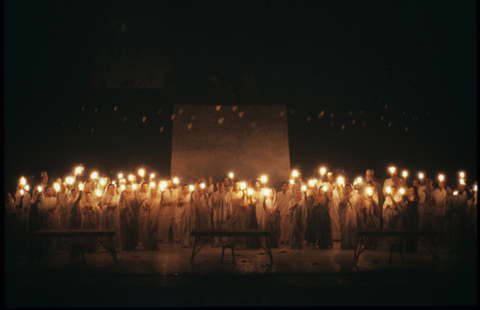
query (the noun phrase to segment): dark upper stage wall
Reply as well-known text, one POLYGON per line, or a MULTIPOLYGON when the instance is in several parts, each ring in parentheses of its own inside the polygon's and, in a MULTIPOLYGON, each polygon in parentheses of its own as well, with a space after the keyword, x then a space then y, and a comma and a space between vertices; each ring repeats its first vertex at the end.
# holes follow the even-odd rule
POLYGON ((174 114, 172 148, 172 162, 171 173, 172 177, 178 176, 182 178, 181 182, 195 182, 201 177, 213 176, 215 182, 232 171, 235 179, 246 180, 250 178, 258 178, 265 173, 269 178, 267 186, 271 187, 276 186, 278 190, 282 181, 287 180, 290 172, 290 165, 287 116, 286 105, 258 105, 220 106, 219 111, 215 105, 200 106, 184 105, 174 105, 174 114))

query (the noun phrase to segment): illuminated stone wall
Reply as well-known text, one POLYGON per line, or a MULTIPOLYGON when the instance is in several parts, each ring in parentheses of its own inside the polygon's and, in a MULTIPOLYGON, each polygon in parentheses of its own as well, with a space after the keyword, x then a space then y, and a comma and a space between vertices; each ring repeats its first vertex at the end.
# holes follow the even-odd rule
POLYGON ((290 165, 287 115, 285 105, 225 106, 212 106, 174 105, 174 113, 172 147, 172 164, 171 169, 172 177, 177 176, 183 177, 181 182, 194 182, 199 178, 212 176, 215 182, 232 171, 235 179, 247 180, 265 174, 269 177, 267 186, 279 189, 282 181, 288 181, 290 165))

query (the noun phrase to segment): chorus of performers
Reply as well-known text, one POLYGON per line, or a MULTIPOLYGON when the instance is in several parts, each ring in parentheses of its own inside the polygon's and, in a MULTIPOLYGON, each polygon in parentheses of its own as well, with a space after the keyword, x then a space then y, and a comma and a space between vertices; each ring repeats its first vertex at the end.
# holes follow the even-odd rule
MULTIPOLYGON (((60 238, 47 246, 41 247, 34 237, 34 232, 41 229, 95 229, 102 228, 115 230, 114 243, 116 250, 162 250, 162 244, 173 242, 185 247, 192 247, 194 241, 189 233, 194 229, 259 229, 272 231, 271 247, 287 247, 300 250, 306 246, 316 246, 321 249, 333 248, 333 241, 339 242, 341 249, 353 249, 357 244, 357 229, 424 229, 438 232, 437 244, 449 246, 452 252, 468 253, 476 250, 477 210, 477 185, 468 186, 462 171, 454 189, 448 187, 444 175, 439 175, 436 181, 421 174, 410 183, 405 172, 401 178, 396 168, 389 168, 391 176, 381 184, 374 179, 374 170, 366 170, 365 180, 358 178, 347 184, 345 175, 336 175, 321 168, 321 179, 311 179, 305 182, 298 171, 293 171, 290 180, 281 183, 278 190, 266 186, 266 176, 244 182, 234 179, 233 175, 217 180, 200 178, 195 184, 180 183, 178 178, 155 181, 153 173, 147 183, 144 178, 145 171, 139 171, 140 178, 132 174, 125 179, 121 173, 115 181, 106 176, 101 178, 96 171, 84 182, 77 182, 77 176, 84 170, 78 167, 74 176, 50 182, 46 171, 40 174, 40 183, 30 187, 25 178, 21 177, 14 195, 8 194, 5 209, 7 241, 7 247, 14 256, 25 254, 32 258, 58 254, 59 249, 66 249, 72 241, 60 238)), ((219 246, 225 242, 236 242, 250 248, 257 248, 261 246, 260 240, 253 238, 224 238, 216 237, 213 246, 219 246)), ((97 240, 85 237, 79 240, 85 252, 96 252, 97 240)), ((413 237, 402 240, 406 252, 416 252, 418 240, 413 237)))

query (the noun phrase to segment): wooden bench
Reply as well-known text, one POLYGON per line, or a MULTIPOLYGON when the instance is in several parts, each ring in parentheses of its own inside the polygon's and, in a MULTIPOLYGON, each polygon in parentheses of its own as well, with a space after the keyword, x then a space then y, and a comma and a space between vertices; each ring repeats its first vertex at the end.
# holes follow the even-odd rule
POLYGON ((359 240, 357 245, 355 249, 353 261, 354 265, 357 265, 359 255, 372 244, 377 237, 410 237, 414 236, 419 237, 427 237, 425 241, 418 237, 418 239, 432 255, 435 262, 438 266, 439 262, 438 256, 434 242, 434 238, 437 234, 437 232, 425 230, 405 229, 376 229, 372 230, 357 230, 359 240), (369 241, 367 245, 367 240, 369 241))
MULTIPOLYGON (((115 248, 113 240, 115 233, 115 229, 49 229, 47 230, 37 230, 35 234, 37 238, 45 238, 50 239, 47 244, 48 244, 58 237, 74 238, 79 237, 92 237, 98 241, 112 256, 115 263, 118 261, 115 248), (105 245, 98 237, 108 237, 109 241, 109 245, 105 245)), ((74 249, 80 247, 79 243, 72 243, 71 253, 71 257, 70 262, 72 261, 74 249)), ((83 249, 82 252, 83 261, 85 262, 83 254, 83 249)))
POLYGON ((193 263, 194 257, 212 238, 217 237, 265 237, 267 248, 265 248, 261 243, 261 247, 269 254, 271 263, 270 267, 273 266, 273 259, 271 250, 270 245, 271 232, 266 230, 254 229, 233 230, 225 229, 208 229, 204 230, 193 230, 190 235, 195 238, 194 246, 191 258, 191 263, 193 263), (197 237, 209 237, 209 239, 205 241, 196 252, 197 237))

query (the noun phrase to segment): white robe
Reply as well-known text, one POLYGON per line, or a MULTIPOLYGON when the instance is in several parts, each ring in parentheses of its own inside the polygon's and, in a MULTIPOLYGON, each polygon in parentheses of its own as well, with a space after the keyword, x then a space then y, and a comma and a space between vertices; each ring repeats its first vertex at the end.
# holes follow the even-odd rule
POLYGON ((107 229, 105 228, 115 229, 115 235, 113 239, 115 248, 119 249, 121 247, 120 236, 120 218, 119 205, 119 201, 120 195, 114 194, 113 196, 108 193, 101 198, 102 221, 102 228, 107 229), (106 207, 109 202, 113 206, 117 206, 113 210, 106 207))
POLYGON ((266 228, 265 222, 266 220, 266 213, 263 205, 264 199, 265 198, 261 190, 259 191, 254 191, 252 195, 252 198, 257 201, 256 202, 255 208, 257 224, 258 225, 258 229, 265 230, 266 228))
POLYGON ((230 194, 226 191, 220 193, 217 191, 211 195, 210 200, 210 204, 213 209, 213 216, 214 222, 221 221, 227 221, 227 217, 232 216, 232 207, 230 198, 230 194))

